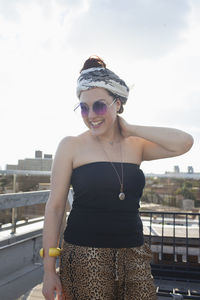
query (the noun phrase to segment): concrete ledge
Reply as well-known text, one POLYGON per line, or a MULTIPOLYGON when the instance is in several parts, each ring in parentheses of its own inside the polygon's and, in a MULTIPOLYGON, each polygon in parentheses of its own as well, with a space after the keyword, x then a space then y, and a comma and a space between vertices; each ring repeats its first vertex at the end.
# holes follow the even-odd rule
POLYGON ((39 255, 39 251, 42 246, 42 234, 38 234, 40 235, 35 235, 31 237, 17 242, 10 245, 4 246, 0 248, 0 263, 1 269, 0 280, 6 276, 7 276, 29 265, 36 263, 42 263, 42 260, 39 255))
POLYGON ((42 289, 43 283, 40 284, 35 287, 34 288, 30 293, 27 299, 28 300, 35 300, 44 299, 44 296, 42 294, 42 289))
MULTIPOLYGON (((46 203, 48 199, 50 192, 50 190, 43 190, 45 191, 24 192, 16 193, 4 194, 0 194, 0 210, 13 208, 20 207, 28 206, 37 204, 46 203)), ((73 195, 72 197, 73 192, 71 188, 67 197, 71 207, 71 205, 73 201, 73 195)))
POLYGON ((49 190, 45 191, 27 192, 20 193, 6 194, 1 194, 0 197, 0 210, 3 209, 8 209, 16 207, 20 207, 33 205, 42 203, 46 203, 48 199, 50 191, 49 190))
POLYGON ((41 221, 36 223, 32 223, 19 227, 17 227, 16 233, 12 234, 10 233, 10 229, 3 231, 0 234, 1 234, 0 239, 0 251, 2 247, 5 246, 11 245, 22 240, 36 236, 41 234, 42 236, 43 230, 43 222, 45 221, 41 221))
POLYGON ((13 273, 3 277, 4 278, 0 279, 0 288, 12 282, 21 277, 22 277, 28 273, 32 272, 44 266, 40 263, 36 263, 36 264, 27 265, 27 266, 14 272, 13 273))
POLYGON ((42 282, 43 278, 43 265, 39 264, 32 264, 21 269, 8 276, 7 276, 0 281, 0 299, 11 300, 26 300, 30 293, 34 287, 35 286, 42 282))

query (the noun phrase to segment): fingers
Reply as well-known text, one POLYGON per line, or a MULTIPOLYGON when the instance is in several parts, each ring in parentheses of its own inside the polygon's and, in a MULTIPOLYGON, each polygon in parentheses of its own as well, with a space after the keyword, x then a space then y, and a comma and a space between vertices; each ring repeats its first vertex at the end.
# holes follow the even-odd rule
POLYGON ((44 294, 43 292, 43 295, 45 299, 46 300, 55 300, 55 298, 54 291, 52 294, 48 294, 46 293, 44 294))
POLYGON ((55 290, 51 291, 42 291, 43 297, 44 295, 45 300, 54 300, 56 299, 61 300, 65 300, 64 294, 63 293, 61 289, 59 288, 55 288, 55 290))
POLYGON ((59 293, 58 296, 58 300, 72 300, 72 298, 67 294, 65 294, 67 293, 63 291, 59 293))
POLYGON ((64 296, 63 298, 64 294, 63 296, 62 291, 59 291, 57 292, 58 298, 56 299, 60 300, 64 300, 64 296))
POLYGON ((59 276, 59 274, 47 274, 44 280, 43 284, 42 293, 45 299, 46 300, 67 300, 64 292, 62 288, 61 282, 59 276))
POLYGON ((67 298, 65 294, 66 293, 64 293, 61 291, 60 291, 57 293, 58 297, 57 299, 60 300, 69 300, 68 296, 67 298))
MULTIPOLYGON (((65 298, 64 299, 64 294, 62 289, 62 285, 61 284, 60 279, 58 279, 56 286, 57 299, 60 300, 64 300, 65 298)), ((57 275, 59 276, 58 273, 57 275)))

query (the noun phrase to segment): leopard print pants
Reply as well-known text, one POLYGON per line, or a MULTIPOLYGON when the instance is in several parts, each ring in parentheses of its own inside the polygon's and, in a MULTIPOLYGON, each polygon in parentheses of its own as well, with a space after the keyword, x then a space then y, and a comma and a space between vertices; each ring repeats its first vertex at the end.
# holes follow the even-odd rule
POLYGON ((152 258, 152 253, 150 248, 146 241, 141 247, 125 248, 98 248, 73 245, 64 241, 63 242, 60 260, 59 274, 64 294, 66 300, 156 300, 156 289, 151 272, 150 262, 152 258))

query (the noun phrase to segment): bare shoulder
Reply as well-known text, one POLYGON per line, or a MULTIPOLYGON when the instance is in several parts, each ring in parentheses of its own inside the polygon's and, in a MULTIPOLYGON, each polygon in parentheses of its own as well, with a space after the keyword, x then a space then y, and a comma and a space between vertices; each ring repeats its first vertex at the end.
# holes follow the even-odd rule
POLYGON ((144 139, 140 137, 132 136, 131 136, 127 138, 128 143, 135 148, 137 148, 135 147, 139 148, 143 147, 144 139))
POLYGON ((75 137, 74 138, 72 142, 75 146, 75 147, 80 146, 82 145, 80 144, 84 144, 89 142, 90 138, 90 136, 89 131, 86 131, 80 134, 75 137))
POLYGON ((70 184, 70 180, 72 172, 73 164, 73 152, 75 140, 75 138, 71 136, 67 136, 62 138, 58 144, 54 159, 52 164, 51 175, 51 184, 50 191, 51 189, 50 198, 50 202, 54 201, 53 202, 56 207, 61 207, 63 210, 66 203, 66 199, 68 191, 70 184))
POLYGON ((71 136, 64 136, 59 142, 56 151, 54 159, 54 164, 58 161, 62 162, 63 164, 67 163, 72 165, 73 161, 73 152, 75 148, 75 144, 76 140, 75 137, 71 136))
POLYGON ((67 153, 68 153, 75 148, 78 141, 78 137, 74 136, 67 136, 63 137, 60 141, 58 145, 58 150, 59 148, 67 151, 67 153))
POLYGON ((76 136, 66 136, 61 139, 58 145, 57 151, 61 153, 66 159, 70 159, 73 163, 74 158, 76 155, 77 151, 79 152, 81 145, 87 143, 87 136, 88 136, 87 132, 85 132, 81 134, 76 136))
POLYGON ((64 147, 69 146, 67 147, 73 146, 74 142, 75 144, 76 138, 75 136, 66 136, 62 138, 59 143, 59 146, 64 147))

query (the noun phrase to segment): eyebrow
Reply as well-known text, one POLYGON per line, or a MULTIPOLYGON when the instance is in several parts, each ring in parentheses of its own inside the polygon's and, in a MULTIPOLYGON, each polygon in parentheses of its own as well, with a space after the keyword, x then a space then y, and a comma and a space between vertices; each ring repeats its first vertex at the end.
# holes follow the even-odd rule
MULTIPOLYGON (((94 101, 94 103, 98 101, 103 101, 107 103, 105 99, 98 99, 94 101)), ((79 102, 82 103, 89 105, 85 102, 83 101, 81 101, 79 102)))

